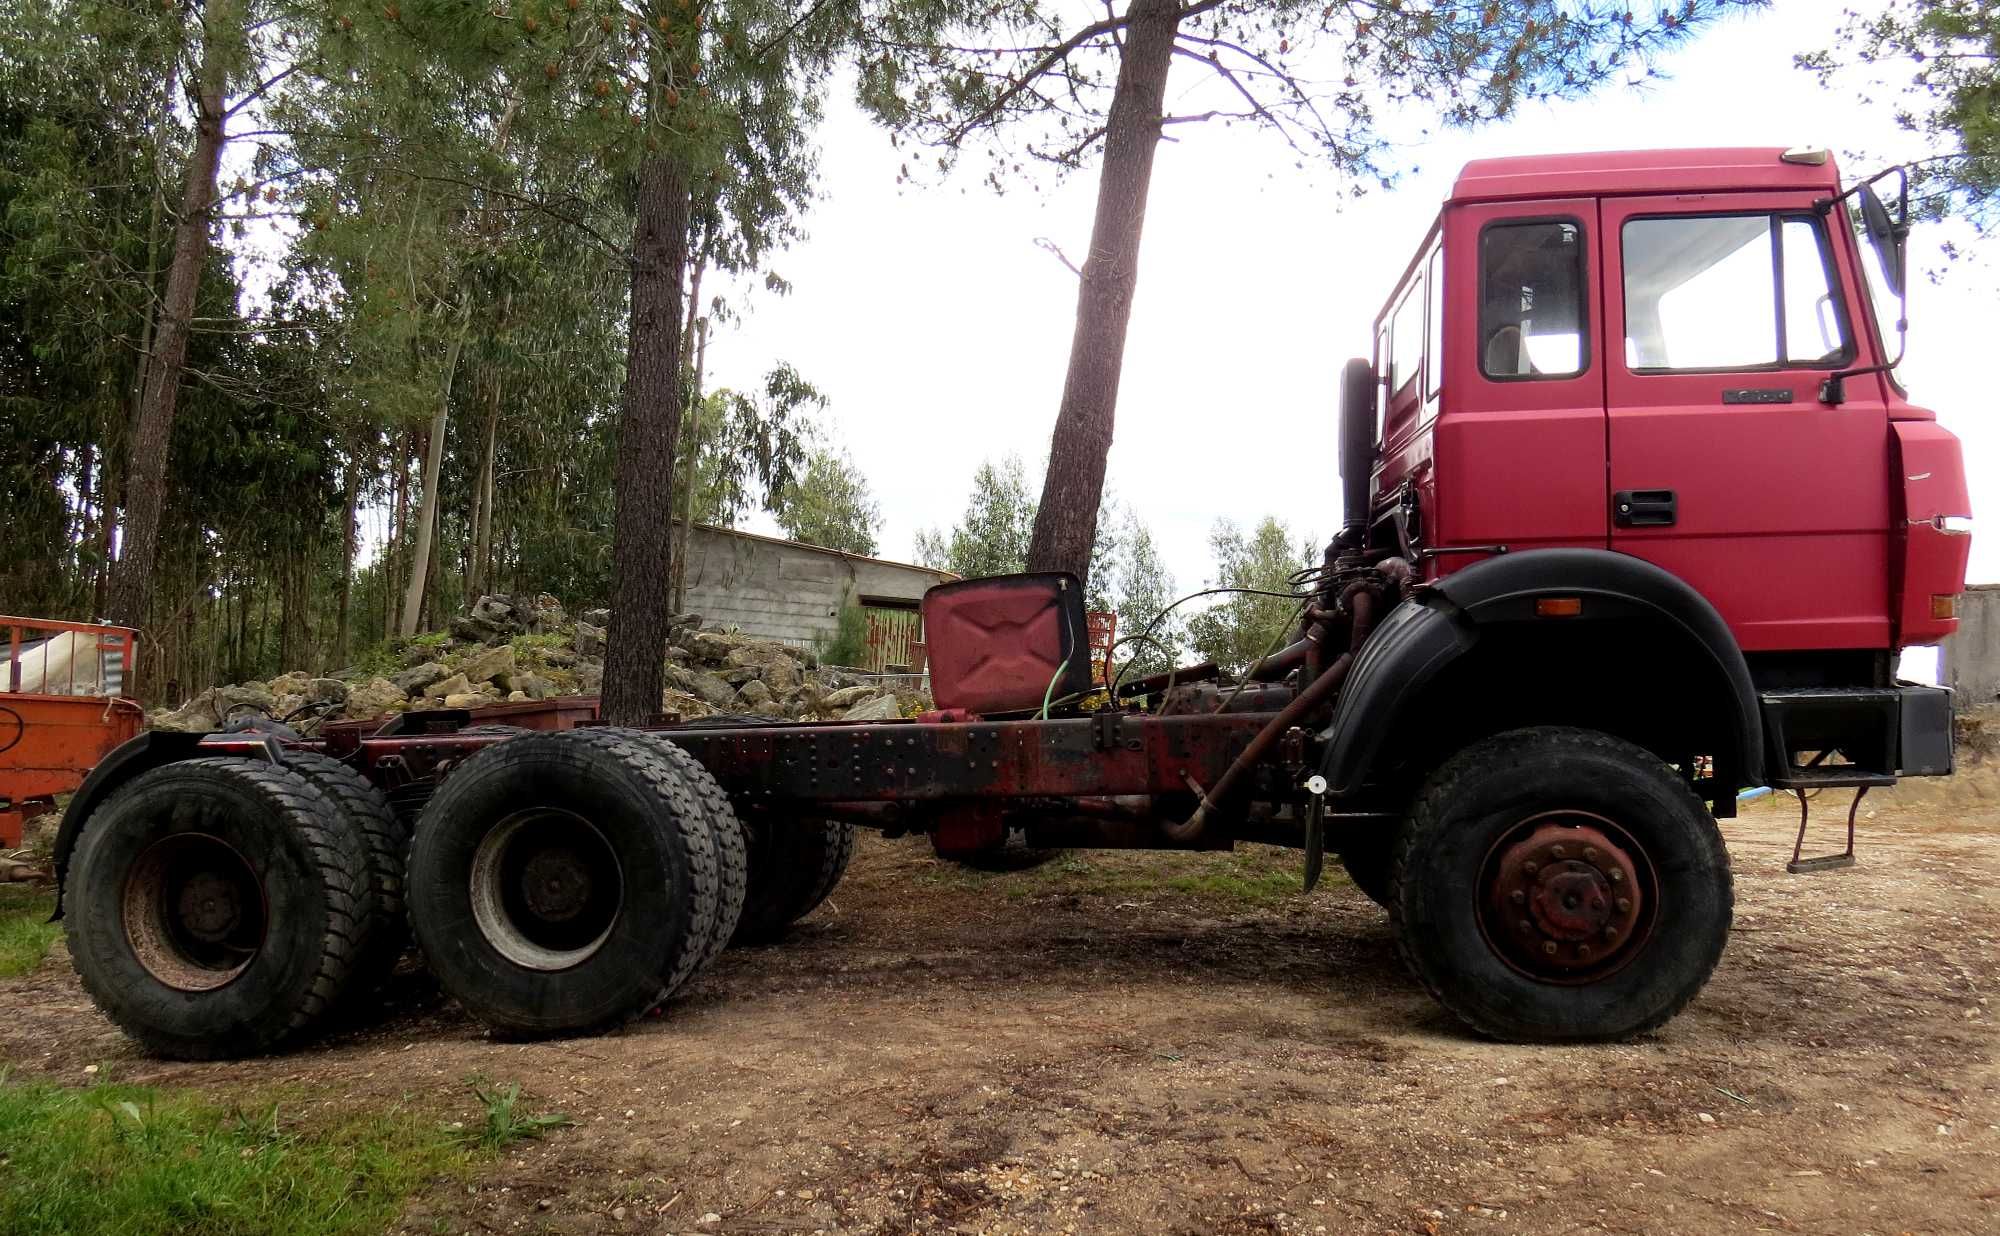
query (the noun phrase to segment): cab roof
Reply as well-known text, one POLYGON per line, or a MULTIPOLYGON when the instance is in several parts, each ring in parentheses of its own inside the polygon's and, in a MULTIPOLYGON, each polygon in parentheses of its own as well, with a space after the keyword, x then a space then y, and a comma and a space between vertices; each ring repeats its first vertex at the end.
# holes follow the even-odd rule
POLYGON ((1819 165, 1784 161, 1784 147, 1643 150, 1478 159, 1464 165, 1449 197, 1453 203, 1551 197, 1759 190, 1810 189, 1838 190, 1838 174, 1831 154, 1819 165))

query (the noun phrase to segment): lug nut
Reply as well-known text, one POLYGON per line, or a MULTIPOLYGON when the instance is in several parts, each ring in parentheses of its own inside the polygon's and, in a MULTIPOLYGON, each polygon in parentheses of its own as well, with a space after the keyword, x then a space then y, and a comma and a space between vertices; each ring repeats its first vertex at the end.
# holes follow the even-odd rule
POLYGON ((1558 950, 1558 945, 1553 941, 1548 941, 1543 943, 1543 952, 1549 956, 1554 956, 1558 950))
POLYGON ((1591 905, 1591 909, 1595 912, 1602 912, 1605 907, 1605 901, 1601 898, 1593 898, 1591 905))
POLYGON ((1624 873, 1622 869, 1614 867, 1607 874, 1610 881, 1615 884, 1624 882, 1624 873))
POLYGON ((1595 862, 1599 856, 1598 850, 1594 847, 1586 847, 1583 852, 1583 858, 1589 862, 1595 862))
POLYGON ((1579 944, 1576 950, 1577 956, 1581 959, 1587 959, 1590 955, 1591 951, 1588 945, 1583 944, 1579 944))
POLYGON ((1567 848, 1561 844, 1557 844, 1552 846, 1550 851, 1552 856, 1558 859, 1562 859, 1567 857, 1567 848))
POLYGON ((1619 897, 1615 902, 1616 910, 1621 914, 1629 912, 1632 904, 1629 898, 1619 897))
POLYGON ((1533 929, 1530 921, 1522 918, 1517 925, 1519 930, 1523 932, 1527 932, 1531 933, 1533 929))
POLYGON ((1539 863, 1530 861, 1523 864, 1523 869, 1524 874, 1531 877, 1537 874, 1539 870, 1539 863))
POLYGON ((1608 941, 1616 940, 1618 936, 1618 929, 1614 926, 1606 926, 1603 932, 1605 939, 1608 941))
POLYGON ((1525 895, 1524 891, 1516 889, 1510 894, 1510 898, 1513 903, 1517 905, 1522 905, 1525 901, 1525 895))

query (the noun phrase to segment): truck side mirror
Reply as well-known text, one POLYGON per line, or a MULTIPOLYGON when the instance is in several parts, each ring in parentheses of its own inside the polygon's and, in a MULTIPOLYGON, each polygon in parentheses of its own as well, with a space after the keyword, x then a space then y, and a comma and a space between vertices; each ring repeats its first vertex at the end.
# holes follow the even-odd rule
POLYGON ((1906 293, 1906 250, 1905 241, 1909 231, 1907 212, 1907 176, 1903 174, 1901 190, 1898 195, 1898 208, 1894 215, 1873 188, 1872 183, 1865 183, 1859 187, 1859 203, 1864 229, 1877 253, 1883 276, 1889 291, 1900 298, 1906 293))

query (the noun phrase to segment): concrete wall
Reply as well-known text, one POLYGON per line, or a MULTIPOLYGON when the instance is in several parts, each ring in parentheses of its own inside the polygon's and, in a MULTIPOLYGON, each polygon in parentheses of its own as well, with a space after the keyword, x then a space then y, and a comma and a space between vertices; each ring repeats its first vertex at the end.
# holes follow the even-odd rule
POLYGON ((1961 709, 1994 704, 2000 693, 2000 585, 1973 585, 1958 599, 1958 631, 1943 643, 1942 682, 1958 690, 1957 706, 1961 709))
POLYGON ((810 648, 816 638, 830 638, 835 632, 838 609, 848 594, 864 604, 880 600, 914 605, 932 585, 952 578, 948 574, 912 565, 891 563, 726 529, 697 525, 690 538, 685 607, 702 616, 705 624, 736 628, 750 635, 810 648))

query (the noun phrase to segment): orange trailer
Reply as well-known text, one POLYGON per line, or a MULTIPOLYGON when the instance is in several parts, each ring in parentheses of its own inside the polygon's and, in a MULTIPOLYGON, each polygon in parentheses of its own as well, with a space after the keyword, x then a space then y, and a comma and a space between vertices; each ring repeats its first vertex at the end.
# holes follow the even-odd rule
POLYGON ((135 669, 135 631, 122 627, 0 616, 0 634, 5 636, 5 662, 0 664, 0 850, 21 846, 27 818, 53 808, 55 796, 75 790, 92 767, 110 750, 136 735, 144 725, 141 705, 123 695, 135 669))

